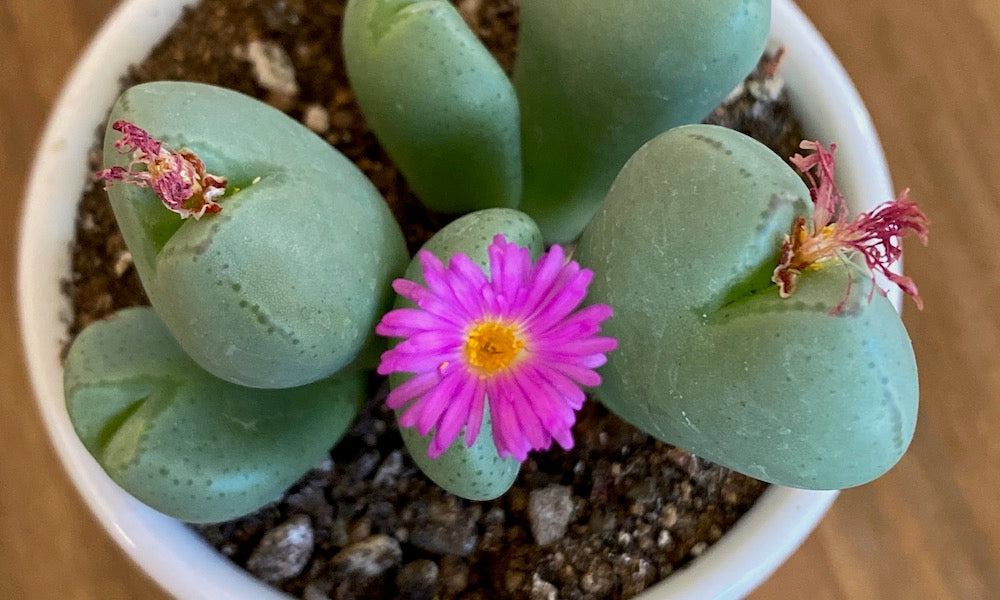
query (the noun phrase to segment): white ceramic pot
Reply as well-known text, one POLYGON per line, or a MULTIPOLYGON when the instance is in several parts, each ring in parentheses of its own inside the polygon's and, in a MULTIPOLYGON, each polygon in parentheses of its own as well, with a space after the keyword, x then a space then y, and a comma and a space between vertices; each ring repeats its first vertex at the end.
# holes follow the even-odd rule
MULTIPOLYGON (((64 407, 60 350, 66 338, 65 319, 70 307, 59 286, 70 275, 70 249, 77 203, 88 174, 86 155, 94 141, 94 134, 118 92, 119 78, 128 65, 142 59, 178 18, 183 6, 196 0, 126 0, 103 26, 72 73, 48 122, 30 177, 20 234, 18 295, 23 341, 35 394, 50 437, 72 480, 109 534, 139 566, 172 595, 184 599, 229 600, 286 598, 229 562, 184 525, 151 510, 125 493, 104 474, 76 437, 64 407)), ((772 38, 788 48, 783 68, 795 111, 804 124, 807 138, 837 143, 844 149, 838 156, 838 179, 854 210, 866 210, 893 196, 882 150, 869 117, 854 87, 818 32, 790 0, 773 0, 772 38)), ((835 498, 836 492, 812 492, 772 486, 732 530, 694 562, 641 595, 642 600, 736 598, 746 595, 780 565, 814 527, 835 498)), ((891 296, 898 309, 900 296, 891 296)))

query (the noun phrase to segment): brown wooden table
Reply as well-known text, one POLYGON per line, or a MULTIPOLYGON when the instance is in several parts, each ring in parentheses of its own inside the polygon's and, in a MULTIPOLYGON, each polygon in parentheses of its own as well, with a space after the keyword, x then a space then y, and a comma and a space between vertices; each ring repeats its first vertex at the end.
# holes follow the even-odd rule
MULTIPOLYGON (((916 438, 906 457, 891 473, 870 485, 845 492, 810 540, 752 598, 868 598, 899 599, 1000 598, 1000 344, 1000 57, 1000 3, 996 0, 800 0, 800 4, 824 34, 859 87, 880 133, 897 187, 908 186, 933 220, 930 249, 910 244, 905 267, 919 284, 927 308, 921 313, 908 303, 905 314, 921 370, 922 404, 916 438)), ((81 502, 51 450, 31 398, 19 346, 13 288, 16 231, 27 168, 45 116, 78 52, 117 0, 0 0, 0 160, 2 244, 0 267, 5 292, 0 307, 0 567, 0 598, 65 599, 158 598, 165 597, 108 539, 81 502)))

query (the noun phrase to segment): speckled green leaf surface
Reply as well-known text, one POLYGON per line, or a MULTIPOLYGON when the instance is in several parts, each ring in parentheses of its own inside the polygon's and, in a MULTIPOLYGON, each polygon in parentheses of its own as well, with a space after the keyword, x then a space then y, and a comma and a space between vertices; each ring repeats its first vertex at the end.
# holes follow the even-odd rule
POLYGON ((65 387, 67 407, 77 434, 108 475, 125 490, 159 512, 190 522, 214 522, 235 518, 253 511, 275 499, 325 455, 352 423, 364 394, 366 379, 362 373, 352 373, 296 388, 277 390, 245 388, 220 380, 200 369, 176 344, 154 312, 146 307, 124 310, 108 321, 96 322, 84 330, 73 343, 65 363, 65 387))
POLYGON ((345 62, 355 96, 369 124, 422 202, 431 209, 447 213, 462 213, 490 207, 514 207, 519 203, 522 189, 519 107, 511 81, 448 0, 350 0, 344 14, 343 41, 345 62))
POLYGON ((701 121, 750 71, 763 51, 770 26, 770 0, 522 0, 517 62, 514 79, 521 107, 525 188, 521 209, 537 221, 547 242, 568 242, 576 238, 594 214, 621 166, 644 142, 674 126, 701 121))
POLYGON ((119 135, 109 125, 119 119, 131 121, 175 150, 185 147, 200 155, 210 173, 225 176, 239 191, 221 199, 221 213, 183 221, 163 207, 152 191, 120 183, 108 189, 113 209, 152 305, 180 345, 203 368, 228 381, 254 387, 277 388, 302 385, 330 375, 351 362, 371 336, 374 324, 391 300, 391 280, 402 272, 408 259, 401 231, 377 190, 351 162, 297 122, 269 106, 236 92, 194 83, 158 82, 129 88, 113 107, 105 140, 105 165, 126 165, 129 159, 112 148, 119 135))
POLYGON ((908 336, 891 303, 876 292, 869 303, 870 276, 859 267, 835 261, 801 274, 795 294, 784 300, 770 281, 782 240, 796 216, 810 211, 809 193, 795 172, 769 150, 742 134, 716 127, 696 125, 674 129, 653 140, 634 155, 615 182, 603 206, 583 235, 575 258, 595 272, 589 301, 610 303, 616 311, 603 330, 621 341, 602 371, 604 382, 596 394, 608 407, 641 429, 708 459, 766 481, 797 487, 824 489, 848 487, 872 480, 895 464, 909 444, 915 426, 918 398, 916 365, 908 336), (844 300, 842 312, 829 314, 844 300))
MULTIPOLYGON (((463 432, 438 459, 429 459, 427 452, 432 435, 422 436, 413 428, 401 428, 402 437, 416 464, 437 484, 456 495, 475 500, 485 500, 499 497, 512 485, 519 471, 520 463, 512 458, 499 458, 491 431, 488 398, 483 423, 478 440, 470 447, 466 447, 463 432)), ((446 263, 455 253, 464 253, 489 275, 488 248, 496 234, 503 233, 507 241, 530 249, 534 260, 542 253, 541 234, 532 220, 522 213, 509 209, 488 209, 469 214, 454 221, 438 232, 422 247, 446 263)), ((422 269, 416 257, 407 269, 404 278, 424 284, 422 269)), ((392 374, 390 384, 395 388, 411 376, 404 374, 392 374)), ((398 298, 396 308, 413 307, 413 303, 403 298, 398 298)))

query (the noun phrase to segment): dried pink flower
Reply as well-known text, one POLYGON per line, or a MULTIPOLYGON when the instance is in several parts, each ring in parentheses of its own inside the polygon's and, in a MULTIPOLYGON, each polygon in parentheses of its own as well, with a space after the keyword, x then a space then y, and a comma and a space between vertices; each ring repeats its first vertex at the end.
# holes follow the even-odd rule
MULTIPOLYGON (((791 233, 786 235, 780 251, 779 261, 771 280, 778 284, 781 297, 789 297, 794 291, 798 275, 807 268, 819 268, 826 261, 833 259, 847 261, 852 253, 860 254, 872 275, 873 286, 868 300, 877 288, 884 296, 885 291, 875 283, 875 274, 880 273, 914 299, 919 309, 923 304, 912 278, 892 272, 891 267, 902 255, 901 238, 912 233, 926 246, 929 220, 916 204, 908 200, 908 190, 904 190, 897 198, 880 204, 870 211, 861 213, 851 222, 847 205, 834 180, 836 145, 831 145, 829 152, 818 141, 802 141, 801 148, 815 152, 807 156, 797 154, 790 160, 809 179, 814 207, 811 222, 800 216, 793 225, 791 233)), ((838 314, 843 308, 851 291, 849 286, 846 296, 830 314, 838 314)))
POLYGON ((414 377, 391 391, 386 402, 392 409, 406 408, 399 420, 402 427, 416 427, 421 436, 435 432, 427 454, 433 458, 444 452, 465 428, 465 444, 470 447, 479 436, 484 407, 488 405, 492 421, 492 433, 499 455, 524 460, 530 449, 548 449, 554 440, 567 449, 574 445, 570 430, 586 398, 580 386, 598 386, 602 380, 594 370, 606 362, 605 353, 616 348, 616 339, 598 336, 599 324, 613 314, 608 305, 594 305, 578 310, 594 273, 565 258, 562 248, 555 245, 532 266, 529 250, 507 242, 498 234, 489 248, 490 280, 466 254, 455 254, 447 267, 427 250, 418 253, 427 286, 399 278, 392 285, 398 293, 419 306, 387 312, 375 330, 380 336, 407 338, 382 355, 379 374, 414 373, 414 377))
POLYGON ((124 154, 132 153, 132 159, 127 167, 116 166, 99 171, 95 177, 106 182, 106 190, 115 180, 145 188, 150 186, 167 208, 184 218, 193 217, 197 220, 207 213, 217 213, 223 208, 214 200, 224 195, 227 182, 225 177, 208 174, 205 166, 199 157, 187 150, 172 152, 166 150, 161 142, 151 137, 145 130, 128 121, 120 120, 111 125, 113 129, 122 133, 122 137, 113 146, 124 154), (135 170, 136 165, 145 165, 145 170, 135 170))

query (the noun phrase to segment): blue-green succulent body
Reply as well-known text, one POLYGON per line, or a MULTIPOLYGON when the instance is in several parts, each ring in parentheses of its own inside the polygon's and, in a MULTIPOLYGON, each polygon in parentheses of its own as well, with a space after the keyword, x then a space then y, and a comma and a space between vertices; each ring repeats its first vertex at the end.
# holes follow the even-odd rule
POLYGON ((574 240, 593 216, 622 165, 644 142, 674 126, 702 121, 751 70, 762 53, 770 26, 770 0, 634 0, 613 3, 606 0, 523 0, 521 7, 521 25, 514 80, 521 107, 525 189, 521 209, 537 221, 547 241, 564 243, 574 240))
POLYGON ((72 423, 83 443, 110 477, 130 494, 160 512, 190 522, 215 522, 243 516, 274 500, 320 460, 351 424, 365 395, 367 377, 361 372, 352 372, 296 388, 277 390, 244 388, 219 379, 204 371, 180 348, 154 312, 149 307, 121 310, 112 320, 93 323, 76 338, 65 361, 64 379, 67 407, 72 423))
POLYGON ((539 223, 547 242, 570 243, 594 214, 617 171, 642 143, 673 126, 700 121, 748 74, 763 50, 770 23, 770 0, 632 0, 626 3, 603 0, 526 0, 522 1, 514 88, 454 8, 443 0, 350 0, 346 9, 343 42, 348 71, 360 106, 381 141, 424 203, 434 210, 471 210, 485 206, 519 206, 539 223))
MULTIPOLYGON (((468 213, 442 229, 423 247, 443 261, 464 252, 488 274, 487 249, 498 232, 538 257, 545 242, 580 241, 574 258, 595 273, 587 303, 608 303, 616 313, 601 329, 620 343, 603 368, 598 398, 619 416, 660 439, 765 481, 806 488, 844 488, 874 479, 898 460, 913 434, 917 403, 916 368, 908 337, 890 303, 873 290, 865 269, 836 259, 801 274, 793 298, 781 298, 770 280, 782 241, 796 218, 810 214, 809 192, 795 173, 760 144, 729 130, 706 126, 671 127, 699 121, 749 72, 762 51, 769 27, 769 0, 523 0, 517 64, 512 84, 450 3, 443 0, 348 0, 342 31, 346 64, 358 103, 371 126, 420 199, 435 212, 468 213)), ((109 121, 129 120, 175 148, 188 148, 230 183, 220 213, 183 221, 166 209, 152 191, 124 184, 110 186, 111 203, 153 309, 128 310, 81 333, 66 359, 65 384, 70 417, 85 446, 119 485, 157 510, 190 521, 216 521, 244 515, 276 497, 338 440, 355 416, 372 354, 374 325, 392 302, 390 284, 408 261, 401 231, 376 190, 349 160, 285 115, 235 92, 198 84, 162 82, 133 87, 116 103, 109 121)), ((477 501, 498 497, 512 485, 521 464, 497 455, 487 401, 479 437, 470 448, 460 436, 438 459, 427 457, 431 437, 403 427, 402 439, 419 467, 441 487, 477 501)), ((129 161, 112 146, 119 134, 108 129, 104 164, 123 166, 129 161)), ((423 283, 419 260, 412 260, 404 277, 423 283)), ((408 377, 395 373, 389 385, 399 387, 408 377)))
MULTIPOLYGON (((406 267, 407 255, 401 231, 381 196, 353 163, 294 120, 267 105, 233 91, 194 83, 158 82, 129 88, 114 106, 109 123, 122 119, 134 123, 176 149, 189 148, 205 162, 209 172, 228 177, 231 191, 221 200, 222 212, 184 221, 167 210, 151 190, 121 183, 110 186, 109 195, 115 215, 151 303, 176 340, 201 367, 226 380, 251 387, 278 388, 302 385, 335 373, 353 361, 371 337, 374 324, 390 300, 390 281, 406 267)), ((109 128, 105 144, 105 165, 126 165, 129 160, 112 146, 120 135, 109 128)))
MULTIPOLYGON (((487 500, 500 496, 512 485, 520 469, 520 463, 511 457, 501 458, 493 440, 488 399, 479 436, 472 446, 466 446, 464 436, 460 435, 442 455, 433 459, 427 455, 433 433, 422 437, 415 428, 401 428, 403 440, 414 460, 424 473, 444 489, 468 499, 487 500)), ((503 234, 508 242, 530 249, 533 259, 542 253, 542 237, 537 225, 523 213, 510 209, 488 209, 471 213, 454 221, 435 234, 422 248, 446 263, 455 253, 464 253, 489 276, 488 248, 496 234, 503 234)), ((403 277, 424 285, 423 273, 419 260, 414 258, 403 277)), ((409 375, 395 374, 390 377, 390 385, 397 387, 409 379, 409 375)), ((403 298, 397 298, 396 308, 413 307, 413 303, 403 298)))
POLYGON ((918 395, 916 366, 908 335, 891 303, 878 292, 872 294, 870 275, 856 264, 833 259, 801 274, 793 296, 782 299, 770 280, 783 239, 797 216, 810 214, 809 193, 795 172, 763 145, 737 132, 717 127, 696 125, 674 129, 652 140, 633 156, 615 181, 606 201, 582 238, 575 258, 595 272, 590 299, 611 304, 616 312, 604 330, 623 341, 602 370, 603 382, 596 396, 617 414, 654 436, 723 465, 772 483, 815 489, 843 488, 871 481, 896 463, 906 448, 914 432, 918 395))
POLYGON ((519 131, 519 111, 515 92, 505 73, 447 0, 355 0, 348 3, 344 16, 343 37, 345 60, 352 88, 366 119, 425 206, 442 213, 462 213, 490 207, 514 207, 521 201, 522 185, 519 131))

